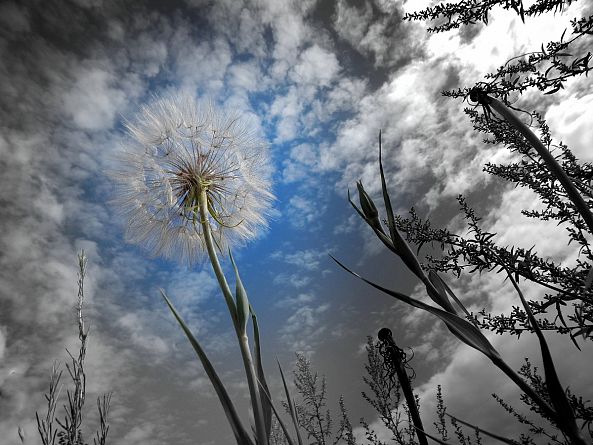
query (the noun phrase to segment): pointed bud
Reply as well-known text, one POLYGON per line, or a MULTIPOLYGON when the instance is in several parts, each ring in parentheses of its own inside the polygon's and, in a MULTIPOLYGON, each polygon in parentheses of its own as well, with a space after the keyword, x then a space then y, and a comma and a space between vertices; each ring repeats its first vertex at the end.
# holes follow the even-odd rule
POLYGON ((377 230, 382 232, 383 230, 378 217, 378 211, 374 203, 370 197, 366 192, 361 181, 357 181, 357 186, 359 194, 359 198, 361 209, 365 217, 371 226, 377 230))

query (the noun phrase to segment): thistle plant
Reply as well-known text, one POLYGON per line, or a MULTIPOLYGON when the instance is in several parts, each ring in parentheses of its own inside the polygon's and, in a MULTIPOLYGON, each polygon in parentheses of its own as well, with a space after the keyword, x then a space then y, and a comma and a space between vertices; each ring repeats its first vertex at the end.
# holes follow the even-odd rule
POLYGON ((219 398, 238 444, 269 444, 273 409, 263 370, 257 318, 248 298, 230 249, 234 246, 253 238, 264 228, 274 198, 271 192, 270 173, 266 144, 258 138, 245 120, 216 110, 211 103, 205 108, 189 97, 159 98, 141 109, 135 120, 127 123, 128 139, 121 156, 118 170, 113 173, 118 191, 116 201, 127 222, 127 239, 145 246, 151 253, 193 264, 208 256, 229 311, 238 341, 248 384, 254 420, 254 440, 243 426, 229 395, 202 347, 163 291, 162 296, 186 335, 199 358, 219 398), (218 256, 228 253, 234 271, 236 287, 233 295, 218 256), (252 322, 255 353, 252 352, 247 330, 250 318, 252 322))

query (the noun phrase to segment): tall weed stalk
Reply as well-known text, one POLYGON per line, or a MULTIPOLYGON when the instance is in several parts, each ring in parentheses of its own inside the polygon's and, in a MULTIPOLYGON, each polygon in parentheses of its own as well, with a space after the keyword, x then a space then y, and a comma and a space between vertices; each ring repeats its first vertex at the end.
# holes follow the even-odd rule
MULTIPOLYGON (((63 371, 59 370, 59 366, 54 364, 51 374, 49 388, 45 396, 48 405, 45 415, 42 419, 36 411, 36 417, 39 434, 43 445, 55 445, 57 440, 57 445, 86 445, 82 430, 84 417, 83 410, 86 397, 86 385, 85 360, 87 347, 88 331, 85 327, 85 318, 83 313, 84 301, 84 281, 87 269, 87 258, 82 250, 78 256, 78 291, 76 308, 78 331, 78 336, 80 343, 78 354, 76 358, 67 350, 71 362, 65 364, 74 387, 66 391, 67 403, 63 405, 64 411, 63 421, 56 417, 56 409, 62 387, 60 383, 63 371)), ((107 437, 109 429, 108 415, 111 399, 111 392, 97 398, 97 404, 100 420, 99 428, 93 441, 95 445, 107 445, 107 437)))

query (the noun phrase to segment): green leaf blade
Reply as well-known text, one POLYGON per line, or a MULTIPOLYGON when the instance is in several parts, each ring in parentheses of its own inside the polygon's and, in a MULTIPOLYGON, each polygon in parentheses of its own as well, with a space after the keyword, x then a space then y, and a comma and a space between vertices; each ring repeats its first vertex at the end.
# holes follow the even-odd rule
POLYGON ((221 403, 238 445, 255 445, 244 428, 242 424, 235 408, 223 384, 210 361, 198 341, 193 334, 162 289, 160 291, 163 298, 187 337, 200 360, 214 388, 221 403))
POLYGON ((286 398, 287 396, 287 403, 289 407, 289 411, 296 431, 298 443, 299 445, 303 445, 302 439, 300 434, 298 421, 297 419, 295 406, 290 395, 283 371, 279 362, 278 361, 278 365, 284 387, 286 398))
POLYGON ((271 432, 273 407, 269 395, 269 389, 266 381, 263 367, 262 358, 260 338, 259 327, 256 314, 251 305, 248 306, 251 314, 253 326, 256 361, 256 374, 259 384, 260 398, 261 398, 267 439, 269 439, 271 432))

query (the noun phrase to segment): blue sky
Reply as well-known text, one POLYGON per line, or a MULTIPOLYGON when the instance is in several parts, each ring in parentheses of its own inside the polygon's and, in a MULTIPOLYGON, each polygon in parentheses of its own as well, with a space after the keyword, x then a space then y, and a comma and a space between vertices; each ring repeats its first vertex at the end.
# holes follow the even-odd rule
MULTIPOLYGON (((227 313, 209 264, 187 267, 157 258, 124 241, 125 226, 108 204, 113 188, 105 173, 125 139, 122 123, 154 96, 176 92, 207 98, 252 117, 261 136, 269 141, 274 167, 275 214, 267 232, 235 254, 245 284, 260 319, 268 373, 275 397, 281 396, 276 357, 290 370, 297 350, 309 354, 317 371, 327 375, 331 404, 343 393, 354 425, 361 416, 373 423, 374 413, 361 398, 365 338, 384 326, 392 327, 400 343, 416 350, 417 387, 426 416, 433 415, 435 385, 441 383, 452 414, 511 435, 516 427, 489 396, 492 391, 516 401, 516 390, 480 355, 454 341, 434 318, 397 304, 342 272, 328 257, 329 252, 372 279, 422 299, 427 297, 400 262, 386 253, 349 206, 345 194, 360 178, 371 195, 379 197, 377 137, 382 128, 386 173, 397 212, 404 215, 412 205, 439 225, 464 232, 455 197, 462 192, 483 217, 484 227, 496 233, 499 245, 538 246, 540 254, 572 265, 576 257, 563 228, 523 218, 519 210, 538 206, 531 192, 513 188, 481 172, 485 162, 502 163, 512 158, 504 148, 484 145, 463 111, 465 104, 442 97, 440 91, 471 85, 511 58, 560 36, 574 16, 589 15, 587 2, 576 2, 561 14, 532 18, 524 25, 511 12, 494 10, 489 24, 438 35, 427 35, 425 23, 401 22, 404 11, 417 10, 430 3, 375 0, 366 3, 305 0, 121 2, 95 0, 49 1, 0 4, 0 199, 3 205, 0 233, 0 444, 17 444, 17 425, 23 426, 29 444, 37 443, 35 411, 42 410, 51 364, 77 349, 75 313, 77 250, 88 252, 87 320, 91 327, 87 364, 89 428, 96 419, 93 399, 101 392, 112 391, 112 444, 228 444, 232 437, 217 400, 193 352, 159 296, 158 288, 163 286, 195 330, 242 410, 246 414, 248 393, 227 313)), ((527 109, 538 108, 546 118, 556 141, 564 141, 582 161, 591 161, 593 89, 588 78, 573 80, 559 94, 543 97, 533 90, 520 99, 527 109)), ((473 310, 507 311, 519 302, 510 287, 497 275, 470 276, 448 282, 473 310)), ((563 380, 578 392, 592 386, 590 345, 580 355, 566 339, 550 339, 563 380)), ((495 345, 516 369, 527 355, 540 362, 533 338, 512 339, 489 335, 495 345)), ((535 299, 542 289, 526 287, 527 294, 535 299)))

